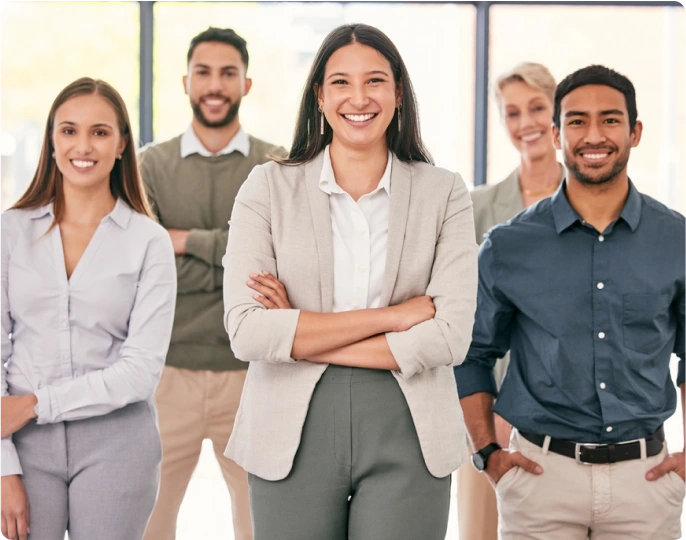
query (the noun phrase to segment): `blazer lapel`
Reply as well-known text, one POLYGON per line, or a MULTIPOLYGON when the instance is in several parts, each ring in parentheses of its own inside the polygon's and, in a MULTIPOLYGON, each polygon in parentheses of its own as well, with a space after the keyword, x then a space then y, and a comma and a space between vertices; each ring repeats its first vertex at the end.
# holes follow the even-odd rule
POLYGON ((506 179, 499 183, 496 191, 494 203, 494 213, 495 223, 501 223, 510 219, 520 212, 524 209, 523 203, 519 188, 519 176, 518 169, 515 169, 506 179))
POLYGON ((315 159, 305 164, 305 179, 314 229, 314 235, 318 253, 318 260, 320 272, 322 312, 331 312, 333 307, 333 237, 329 201, 329 196, 319 188, 319 184, 323 162, 323 151, 315 159))
POLYGON ((401 161, 393 153, 391 175, 391 198, 388 228, 387 251, 384 276, 382 286, 380 302, 380 306, 388 306, 397 278, 405 234, 409 210, 411 187, 411 171, 409 165, 401 161))

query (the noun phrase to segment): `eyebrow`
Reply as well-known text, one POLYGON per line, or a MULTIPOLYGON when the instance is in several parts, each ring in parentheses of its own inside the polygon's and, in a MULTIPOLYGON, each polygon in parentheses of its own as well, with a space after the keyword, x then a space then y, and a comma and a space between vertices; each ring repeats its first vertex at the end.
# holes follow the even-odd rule
MULTIPOLYGON (((606 110, 600 111, 599 116, 608 116, 613 115, 624 116, 624 112, 618 109, 610 109, 606 110)), ((591 115, 588 112, 571 110, 566 112, 564 116, 566 117, 575 116, 587 117, 591 115)))
MULTIPOLYGON (((211 66, 204 64, 195 64, 193 67, 194 71, 196 69, 211 69, 211 66)), ((223 66, 219 69, 224 70, 238 70, 238 66, 234 65, 225 65, 227 66, 223 66)))
MULTIPOLYGON (((106 123, 97 123, 90 126, 91 128, 102 127, 106 127, 110 129, 114 128, 110 125, 106 123)), ((74 126, 78 125, 74 122, 70 121, 63 121, 58 124, 58 125, 62 125, 66 124, 67 125, 74 126)))
MULTIPOLYGON (((382 70, 374 70, 366 73, 364 74, 367 76, 377 74, 383 75, 387 77, 389 76, 388 73, 382 70)), ((342 76, 346 77, 350 75, 348 73, 340 72, 336 72, 331 74, 327 77, 327 80, 333 77, 338 76, 342 76)))

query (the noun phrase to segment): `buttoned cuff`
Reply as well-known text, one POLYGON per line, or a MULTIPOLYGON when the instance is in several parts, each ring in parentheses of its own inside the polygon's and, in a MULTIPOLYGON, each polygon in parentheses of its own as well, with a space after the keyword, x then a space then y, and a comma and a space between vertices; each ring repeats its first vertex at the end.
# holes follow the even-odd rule
POLYGON ((44 387, 37 390, 35 393, 37 400, 37 404, 34 410, 36 412, 37 416, 36 420, 37 424, 45 424, 54 422, 55 412, 59 410, 56 401, 56 397, 54 392, 50 392, 50 387, 44 387))
POLYGON ((683 357, 681 357, 678 363, 677 380, 677 386, 681 386, 681 385, 685 384, 685 361, 683 357))
POLYGON ((11 437, 11 435, 1 440, 1 456, 2 460, 1 467, 1 476, 19 475, 23 474, 21 466, 17 452, 11 437))
POLYGON ((453 368, 459 397, 461 399, 477 393, 487 392, 497 397, 498 392, 492 368, 488 368, 471 362, 465 361, 464 363, 453 368))

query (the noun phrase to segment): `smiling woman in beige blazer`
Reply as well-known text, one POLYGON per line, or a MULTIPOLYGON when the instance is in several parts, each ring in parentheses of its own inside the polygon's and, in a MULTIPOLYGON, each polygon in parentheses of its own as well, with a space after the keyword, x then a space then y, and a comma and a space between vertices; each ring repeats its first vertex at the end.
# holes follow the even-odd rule
POLYGON ((408 74, 396 48, 382 32, 366 25, 343 25, 328 35, 315 58, 302 100, 290 157, 255 168, 236 197, 224 264, 225 324, 237 357, 250 363, 237 420, 225 454, 248 470, 255 540, 444 539, 448 521, 450 475, 467 457, 465 431, 451 367, 462 362, 470 342, 476 299, 476 247, 470 197, 460 175, 431 166, 431 158, 421 142, 415 100, 408 74))

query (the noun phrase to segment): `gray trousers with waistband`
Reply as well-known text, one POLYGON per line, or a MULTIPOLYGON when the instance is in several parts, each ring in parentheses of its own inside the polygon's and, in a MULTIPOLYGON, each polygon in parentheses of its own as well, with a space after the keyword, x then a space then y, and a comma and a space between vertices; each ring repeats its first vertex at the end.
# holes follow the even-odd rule
POLYGON ((161 449, 154 405, 150 402, 137 402, 103 416, 76 421, 39 425, 32 421, 13 436, 23 471, 23 480, 29 502, 31 540, 63 540, 68 529, 70 540, 141 540, 157 495, 161 449))
POLYGON ((397 382, 389 371, 329 366, 314 391, 293 468, 286 480, 268 481, 249 474, 250 497, 255 540, 444 540, 449 513, 450 477, 436 478, 427 470, 409 409, 397 382))

